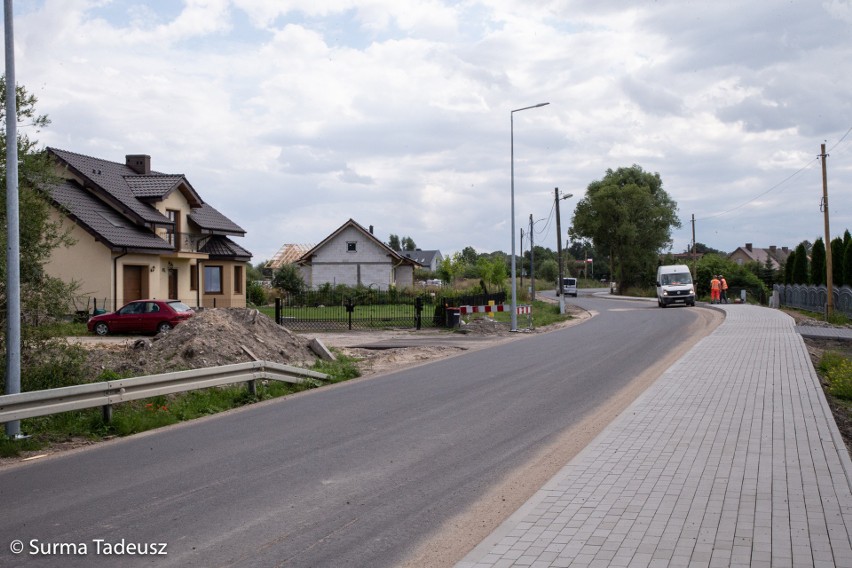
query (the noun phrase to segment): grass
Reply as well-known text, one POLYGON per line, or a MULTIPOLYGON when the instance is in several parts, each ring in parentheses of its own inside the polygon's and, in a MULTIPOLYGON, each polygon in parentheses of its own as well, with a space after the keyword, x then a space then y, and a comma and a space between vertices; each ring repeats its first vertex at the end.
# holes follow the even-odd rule
MULTIPOLYGON (((314 387, 308 383, 298 385, 276 381, 258 381, 255 395, 251 394, 244 384, 199 390, 168 396, 162 396, 116 405, 113 409, 112 421, 108 423, 103 420, 101 409, 97 408, 68 412, 23 420, 20 429, 30 437, 14 441, 0 434, 0 457, 18 456, 23 451, 37 451, 52 443, 61 443, 77 438, 99 440, 114 436, 126 436, 217 413, 242 406, 287 395, 314 387)), ((329 381, 335 383, 358 377, 360 373, 356 366, 357 359, 337 354, 337 361, 318 361, 311 369, 329 375, 329 381)))
POLYGON ((828 390, 830 394, 840 399, 848 401, 852 401, 852 360, 836 352, 828 351, 823 354, 818 365, 818 369, 825 378, 828 385, 828 390))

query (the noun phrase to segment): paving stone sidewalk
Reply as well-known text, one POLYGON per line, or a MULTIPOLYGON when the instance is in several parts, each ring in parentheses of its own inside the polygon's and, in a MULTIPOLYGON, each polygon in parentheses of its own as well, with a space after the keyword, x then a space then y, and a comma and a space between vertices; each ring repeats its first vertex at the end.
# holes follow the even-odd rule
POLYGON ((852 464, 826 402, 803 341, 790 317, 780 311, 747 305, 722 305, 727 320, 682 358, 527 503, 458 564, 456 568, 606 566, 852 566, 852 464))

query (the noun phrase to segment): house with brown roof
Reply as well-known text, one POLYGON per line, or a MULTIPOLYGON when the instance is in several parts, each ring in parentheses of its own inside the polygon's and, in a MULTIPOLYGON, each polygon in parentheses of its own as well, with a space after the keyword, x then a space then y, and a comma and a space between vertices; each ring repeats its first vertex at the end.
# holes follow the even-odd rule
POLYGON ((54 250, 46 266, 47 273, 65 281, 78 283, 78 295, 94 299, 98 307, 112 310, 130 301, 143 298, 178 299, 193 307, 244 307, 246 303, 246 265, 252 254, 229 238, 245 236, 245 230, 203 200, 183 174, 167 174, 151 170, 151 158, 147 155, 126 155, 124 164, 53 148, 46 151, 53 158, 60 181, 43 188, 53 207, 52 216, 69 230, 73 245, 54 250))
POLYGON ((296 262, 308 287, 315 288, 324 284, 375 287, 380 290, 386 290, 392 287, 413 287, 415 268, 422 267, 419 263, 396 252, 374 236, 372 225, 369 230, 350 219, 318 244, 303 254, 296 262))
POLYGON ((764 266, 768 260, 774 270, 780 269, 785 263, 791 252, 788 247, 778 247, 774 245, 767 248, 754 247, 752 243, 746 243, 744 247, 739 247, 728 256, 728 259, 735 262, 740 265, 751 262, 757 262, 764 266))

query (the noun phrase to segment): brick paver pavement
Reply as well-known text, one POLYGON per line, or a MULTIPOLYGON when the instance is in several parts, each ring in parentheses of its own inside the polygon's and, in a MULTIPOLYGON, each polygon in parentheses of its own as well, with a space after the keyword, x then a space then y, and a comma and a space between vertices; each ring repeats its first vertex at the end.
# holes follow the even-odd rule
POLYGON ((722 305, 727 320, 682 358, 527 503, 460 563, 457 568, 509 567, 632 566, 852 566, 852 463, 831 415, 801 337, 796 332, 792 318, 776 310, 745 305, 722 305))

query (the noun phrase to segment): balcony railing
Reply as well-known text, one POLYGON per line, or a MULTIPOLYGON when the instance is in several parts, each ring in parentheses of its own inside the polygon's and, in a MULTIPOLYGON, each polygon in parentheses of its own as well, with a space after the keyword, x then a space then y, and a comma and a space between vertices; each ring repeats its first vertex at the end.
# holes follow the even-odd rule
POLYGON ((182 233, 166 232, 158 232, 158 235, 174 247, 176 252, 199 252, 210 236, 201 234, 191 233, 182 233))

